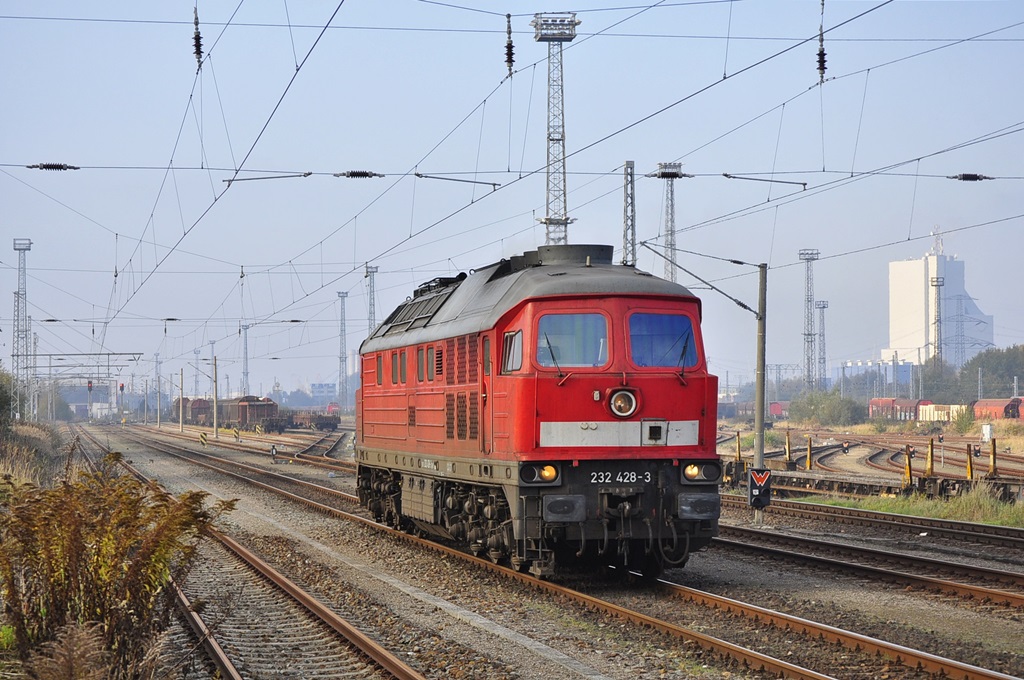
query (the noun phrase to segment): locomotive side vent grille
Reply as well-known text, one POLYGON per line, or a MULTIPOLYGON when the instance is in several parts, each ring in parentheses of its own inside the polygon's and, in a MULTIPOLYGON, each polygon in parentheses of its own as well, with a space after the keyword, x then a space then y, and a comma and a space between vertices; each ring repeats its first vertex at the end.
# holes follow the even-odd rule
POLYGON ((466 336, 460 336, 457 340, 458 349, 457 366, 457 384, 465 384, 467 372, 466 369, 467 359, 466 336))
POLYGON ((466 440, 467 436, 467 427, 468 423, 467 414, 467 398, 466 393, 459 392, 456 400, 457 424, 457 435, 459 440, 466 440))
POLYGON ((454 439, 455 435, 455 395, 451 393, 446 394, 445 414, 446 416, 446 439, 454 439))
POLYGON ((478 397, 478 392, 469 392, 469 439, 473 440, 477 440, 479 436, 478 397))
POLYGON ((408 408, 408 425, 411 427, 415 427, 416 423, 416 407, 411 404, 408 408))
POLYGON ((445 382, 448 385, 454 385, 455 373, 453 369, 453 364, 456 358, 455 353, 455 343, 454 339, 448 339, 446 343, 445 351, 443 353, 446 364, 444 368, 445 382))
POLYGON ((468 378, 470 383, 476 383, 478 380, 478 340, 477 336, 468 336, 468 356, 467 360, 469 377, 468 378))

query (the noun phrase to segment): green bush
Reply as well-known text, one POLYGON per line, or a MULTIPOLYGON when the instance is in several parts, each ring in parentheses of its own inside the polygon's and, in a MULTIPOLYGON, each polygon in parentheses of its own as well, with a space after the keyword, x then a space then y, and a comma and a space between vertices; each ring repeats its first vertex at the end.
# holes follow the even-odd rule
POLYGON ((956 432, 961 435, 967 435, 972 429, 975 422, 973 408, 966 408, 959 411, 951 421, 951 425, 956 432))

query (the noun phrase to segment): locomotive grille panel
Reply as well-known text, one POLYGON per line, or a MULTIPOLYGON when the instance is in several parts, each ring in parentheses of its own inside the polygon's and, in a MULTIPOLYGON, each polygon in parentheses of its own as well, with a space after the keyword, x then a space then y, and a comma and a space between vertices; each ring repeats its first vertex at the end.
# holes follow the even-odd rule
POLYGON ((469 397, 469 439, 473 440, 477 440, 479 435, 478 430, 479 421, 478 414, 478 392, 470 392, 469 397))
POLYGON ((445 414, 446 412, 446 439, 454 439, 455 433, 455 395, 450 393, 446 395, 445 414))
POLYGON ((456 380, 457 384, 466 384, 466 366, 467 361, 466 336, 461 336, 457 339, 458 353, 456 362, 457 364, 457 376, 456 380))
POLYGON ((447 364, 444 369, 445 379, 445 383, 448 385, 453 385, 455 381, 455 373, 453 369, 453 364, 456 360, 455 351, 455 339, 448 339, 445 344, 445 350, 443 354, 447 364))
POLYGON ((465 440, 467 437, 468 422, 467 415, 467 398, 465 393, 458 393, 456 400, 457 430, 458 440, 465 440))
POLYGON ((478 379, 478 340, 476 336, 469 336, 468 341, 468 356, 467 360, 469 377, 468 378, 470 383, 475 383, 478 379))
POLYGON ((408 425, 413 428, 416 424, 416 410, 415 406, 410 405, 408 408, 408 425))

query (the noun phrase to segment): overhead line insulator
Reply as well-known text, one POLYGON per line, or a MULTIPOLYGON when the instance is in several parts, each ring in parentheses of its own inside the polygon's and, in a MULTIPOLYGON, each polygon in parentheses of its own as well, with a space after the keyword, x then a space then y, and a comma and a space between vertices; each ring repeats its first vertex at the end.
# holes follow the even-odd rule
POLYGON ((37 164, 25 166, 30 169, 38 169, 48 171, 56 171, 79 170, 80 166, 75 166, 64 163, 41 163, 37 164))
POLYGON ((198 12, 197 7, 194 10, 194 52, 197 62, 197 70, 201 69, 203 55, 201 34, 199 28, 198 12))
POLYGON ((975 173, 963 173, 951 176, 947 176, 948 179, 953 179, 961 181, 977 181, 990 180, 995 178, 984 175, 975 173))
POLYGON ((509 77, 513 76, 514 54, 514 47, 512 39, 511 14, 506 14, 507 26, 507 39, 505 48, 506 62, 509 77))
POLYGON ((333 173, 333 177, 362 178, 384 177, 386 175, 370 171, 357 170, 353 171, 348 171, 337 173, 333 173))

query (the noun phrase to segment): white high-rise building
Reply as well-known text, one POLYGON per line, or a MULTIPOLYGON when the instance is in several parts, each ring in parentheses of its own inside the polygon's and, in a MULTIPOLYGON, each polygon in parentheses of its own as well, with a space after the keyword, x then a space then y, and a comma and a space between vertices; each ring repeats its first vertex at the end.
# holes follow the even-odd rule
POLYGON ((936 234, 934 247, 922 259, 889 262, 889 347, 882 350, 880 358, 885 361, 899 360, 922 364, 932 360, 936 353, 938 337, 943 361, 958 368, 979 353, 994 346, 993 316, 983 314, 965 287, 965 263, 943 253, 941 236, 936 234), (940 305, 936 309, 936 292, 940 305))

